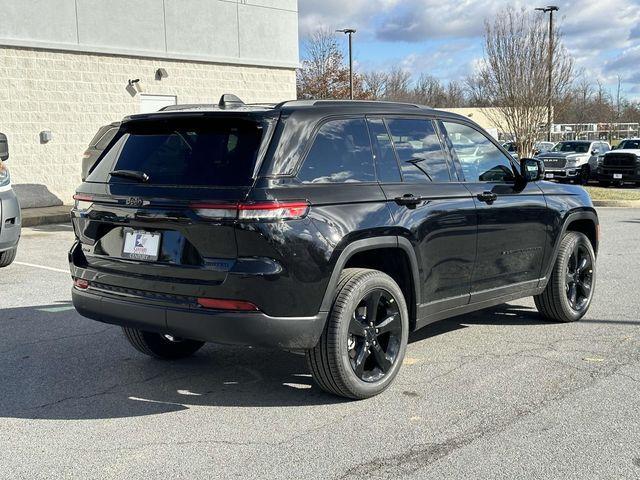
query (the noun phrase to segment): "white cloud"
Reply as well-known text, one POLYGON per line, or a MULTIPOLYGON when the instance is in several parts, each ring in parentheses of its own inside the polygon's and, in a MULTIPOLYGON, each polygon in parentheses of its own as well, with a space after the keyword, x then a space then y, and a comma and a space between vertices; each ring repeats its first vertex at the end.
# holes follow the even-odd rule
POLYGON ((359 33, 367 33, 371 35, 374 30, 373 19, 378 16, 385 14, 398 4, 401 0, 299 0, 299 30, 301 38, 305 38, 311 33, 319 28, 336 28, 355 27, 359 33))
MULTIPOLYGON (((546 0, 538 2, 522 0, 455 0, 299 0, 301 39, 320 26, 337 27, 348 26, 358 29, 359 42, 375 41, 389 43, 400 43, 397 58, 393 63, 403 65, 412 72, 431 71, 444 80, 456 78, 470 72, 482 51, 482 36, 485 21, 493 18, 509 6, 531 9, 538 5, 547 5, 546 0), (450 40, 443 47, 443 40, 450 40)), ((560 11, 555 15, 564 35, 564 43, 576 61, 576 66, 590 77, 613 85, 619 75, 628 83, 626 92, 640 91, 640 82, 637 65, 640 59, 640 9, 637 0, 558 0, 560 11)))

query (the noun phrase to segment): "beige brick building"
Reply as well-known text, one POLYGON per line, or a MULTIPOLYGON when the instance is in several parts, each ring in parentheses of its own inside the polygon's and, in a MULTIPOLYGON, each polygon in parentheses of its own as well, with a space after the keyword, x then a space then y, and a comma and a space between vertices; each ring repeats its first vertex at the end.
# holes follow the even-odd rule
MULTIPOLYGON (((104 14, 102 27, 83 31, 83 23, 96 16, 80 9, 69 10, 68 15, 77 16, 74 22, 54 11, 49 12, 49 20, 59 23, 60 31, 49 33, 29 23, 25 2, 18 0, 3 22, 3 30, 0 34, 0 131, 8 135, 11 156, 9 162, 14 186, 25 207, 61 201, 68 204, 80 180, 81 155, 100 126, 116 121, 129 114, 155 110, 165 104, 182 103, 215 103, 223 93, 234 93, 247 102, 274 102, 295 98, 295 69, 297 65, 297 1, 280 0, 277 10, 268 0, 227 0, 191 1, 187 4, 196 9, 172 24, 169 17, 147 26, 149 12, 165 11, 157 19, 167 14, 178 0, 139 0, 137 13, 127 6, 128 26, 122 27, 123 18, 117 14, 104 14), (154 27, 160 35, 133 50, 120 44, 122 35, 133 37, 154 27), (226 14, 229 21, 207 29, 201 23, 213 18, 218 22, 226 14), (65 38, 56 38, 66 28, 77 31, 65 38), (40 132, 52 132, 50 141, 42 141, 40 132), (161 79, 155 74, 162 68, 169 75, 161 79), (187 28, 201 33, 205 38, 183 30, 187 28), (230 34, 233 42, 221 46, 230 34), (140 80, 131 88, 129 80, 140 80)), ((78 0, 78 5, 89 4, 92 8, 113 6, 121 1, 78 0)), ((74 4, 73 0, 57 0, 50 5, 74 4)))

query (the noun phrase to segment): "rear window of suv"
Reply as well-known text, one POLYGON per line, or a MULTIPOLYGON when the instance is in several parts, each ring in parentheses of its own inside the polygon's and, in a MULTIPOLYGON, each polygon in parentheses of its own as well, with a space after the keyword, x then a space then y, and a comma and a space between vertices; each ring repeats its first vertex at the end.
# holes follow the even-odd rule
POLYGON ((134 121, 124 125, 119 137, 87 178, 87 182, 132 183, 137 180, 109 174, 116 170, 127 170, 144 173, 149 177, 147 184, 160 185, 221 186, 247 186, 251 184, 256 161, 267 122, 243 119, 196 119, 134 121))

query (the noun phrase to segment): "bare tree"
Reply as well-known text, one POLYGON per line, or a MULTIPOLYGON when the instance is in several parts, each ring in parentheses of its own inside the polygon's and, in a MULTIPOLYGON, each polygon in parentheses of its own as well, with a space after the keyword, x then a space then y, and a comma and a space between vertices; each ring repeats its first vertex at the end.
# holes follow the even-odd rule
POLYGON ((466 77, 464 81, 467 100, 467 105, 473 107, 486 107, 491 106, 488 99, 488 93, 483 79, 479 72, 466 77))
MULTIPOLYGON (((487 115, 498 128, 514 135, 519 155, 523 157, 530 156, 541 125, 546 123, 547 86, 548 74, 546 70, 549 40, 547 25, 543 16, 508 7, 493 23, 485 23, 485 59, 478 72, 478 81, 488 104, 497 108, 487 110, 487 115)), ((556 97, 561 96, 571 82, 573 73, 573 61, 562 44, 558 29, 553 32, 554 37, 553 66, 553 90, 556 97)))
POLYGON ((447 86, 446 90, 445 99, 445 104, 440 106, 447 107, 462 107, 466 106, 467 102, 466 94, 464 86, 461 82, 455 81, 451 81, 447 86))
POLYGON ((362 74, 362 80, 364 92, 365 92, 367 97, 371 99, 376 100, 384 98, 388 76, 387 72, 377 71, 371 71, 362 74))
POLYGON ((399 67, 393 67, 387 75, 385 93, 384 97, 386 100, 399 101, 412 101, 411 80, 411 75, 408 71, 404 70, 399 67))
POLYGON ((445 90, 439 80, 431 75, 427 74, 421 74, 417 81, 413 90, 413 95, 415 102, 434 107, 439 107, 444 106, 446 94, 445 90))
MULTIPOLYGON (((349 98, 349 70, 344 61, 344 57, 334 33, 328 29, 319 29, 313 33, 309 39, 304 43, 304 57, 302 61, 302 65, 297 74, 297 90, 298 98, 307 98, 321 99, 336 98, 349 98)), ((359 75, 354 74, 354 98, 366 98, 367 96, 363 89, 362 80, 359 75)))

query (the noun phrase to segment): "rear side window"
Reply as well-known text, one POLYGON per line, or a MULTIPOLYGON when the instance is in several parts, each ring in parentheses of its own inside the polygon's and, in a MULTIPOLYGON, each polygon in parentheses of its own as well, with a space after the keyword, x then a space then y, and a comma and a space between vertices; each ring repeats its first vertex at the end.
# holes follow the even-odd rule
POLYGON ((115 170, 132 170, 146 173, 149 177, 148 184, 164 185, 217 186, 247 186, 251 184, 255 164, 266 124, 254 121, 241 119, 207 119, 199 118, 179 120, 150 120, 126 124, 121 135, 87 179, 88 182, 130 183, 135 181, 108 173, 115 170))
POLYGON ((409 119, 387 118, 386 122, 392 138, 405 182, 449 182, 451 179, 447 161, 439 138, 430 119, 409 119))
POLYGON ((371 182, 375 181, 375 176, 369 137, 366 124, 364 119, 341 119, 326 122, 321 126, 298 174, 298 178, 305 183, 332 183, 371 182))
POLYGON ((105 132, 99 140, 95 143, 94 148, 101 151, 104 150, 115 136, 118 130, 116 127, 112 127, 105 132))
POLYGON ((377 175, 380 182, 401 182, 401 177, 400 172, 393 147, 391 138, 382 119, 367 119, 369 128, 374 155, 377 175))

